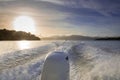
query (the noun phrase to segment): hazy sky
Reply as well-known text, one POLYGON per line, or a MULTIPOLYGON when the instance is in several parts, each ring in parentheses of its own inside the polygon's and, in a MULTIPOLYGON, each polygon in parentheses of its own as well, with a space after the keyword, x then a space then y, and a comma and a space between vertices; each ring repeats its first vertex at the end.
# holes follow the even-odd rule
POLYGON ((15 17, 23 15, 26 15, 31 17, 35 20, 36 24, 35 30, 36 28, 36 32, 35 34, 44 36, 59 35, 70 35, 75 34, 79 35, 92 36, 120 36, 120 0, 0 0, 0 28, 14 29, 12 23, 15 17))

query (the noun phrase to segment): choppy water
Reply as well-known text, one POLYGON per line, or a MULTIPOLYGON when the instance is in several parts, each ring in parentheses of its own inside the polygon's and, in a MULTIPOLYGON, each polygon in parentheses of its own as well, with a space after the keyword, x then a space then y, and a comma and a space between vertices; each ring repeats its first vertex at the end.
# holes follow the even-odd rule
POLYGON ((70 80, 120 80, 120 41, 40 41, 32 42, 34 41, 29 42, 23 41, 14 42, 10 41, 2 41, 0 44, 3 47, 0 47, 0 80, 40 80, 40 78, 41 72, 45 57, 49 52, 59 51, 64 52, 68 54, 70 59, 70 80))

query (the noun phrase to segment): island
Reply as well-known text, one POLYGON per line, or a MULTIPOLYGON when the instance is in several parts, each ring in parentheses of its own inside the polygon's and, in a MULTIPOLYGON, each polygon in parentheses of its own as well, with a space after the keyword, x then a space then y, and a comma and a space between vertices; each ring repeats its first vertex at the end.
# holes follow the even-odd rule
POLYGON ((1 42, 3 40, 40 40, 40 38, 34 35, 29 32, 28 33, 23 31, 7 30, 8 29, 0 29, 0 38, 1 42))
POLYGON ((96 40, 120 40, 120 37, 103 37, 101 38, 96 38, 96 40))

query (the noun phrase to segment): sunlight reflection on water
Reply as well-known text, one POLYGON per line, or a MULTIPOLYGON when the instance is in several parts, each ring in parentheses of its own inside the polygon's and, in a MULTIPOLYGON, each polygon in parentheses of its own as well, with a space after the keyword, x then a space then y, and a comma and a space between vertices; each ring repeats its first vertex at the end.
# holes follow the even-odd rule
POLYGON ((31 46, 29 41, 20 41, 18 42, 17 43, 17 44, 19 48, 20 50, 21 48, 21 50, 30 48, 30 46, 31 46))
POLYGON ((46 45, 51 43, 53 41, 29 41, 23 40, 21 41, 0 41, 0 46, 1 44, 0 51, 0 55, 7 53, 10 53, 16 51, 27 49, 35 48, 46 45))

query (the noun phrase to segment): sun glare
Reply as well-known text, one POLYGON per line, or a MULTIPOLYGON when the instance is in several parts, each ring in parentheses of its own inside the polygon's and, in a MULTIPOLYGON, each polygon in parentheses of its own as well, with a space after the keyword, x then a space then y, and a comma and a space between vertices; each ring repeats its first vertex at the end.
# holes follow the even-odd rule
POLYGON ((35 33, 35 23, 33 19, 31 17, 27 16, 19 16, 18 18, 17 16, 13 22, 14 29, 18 31, 24 31, 28 32, 35 33))
POLYGON ((21 50, 30 48, 31 47, 29 42, 27 41, 19 41, 17 42, 18 46, 21 50))

